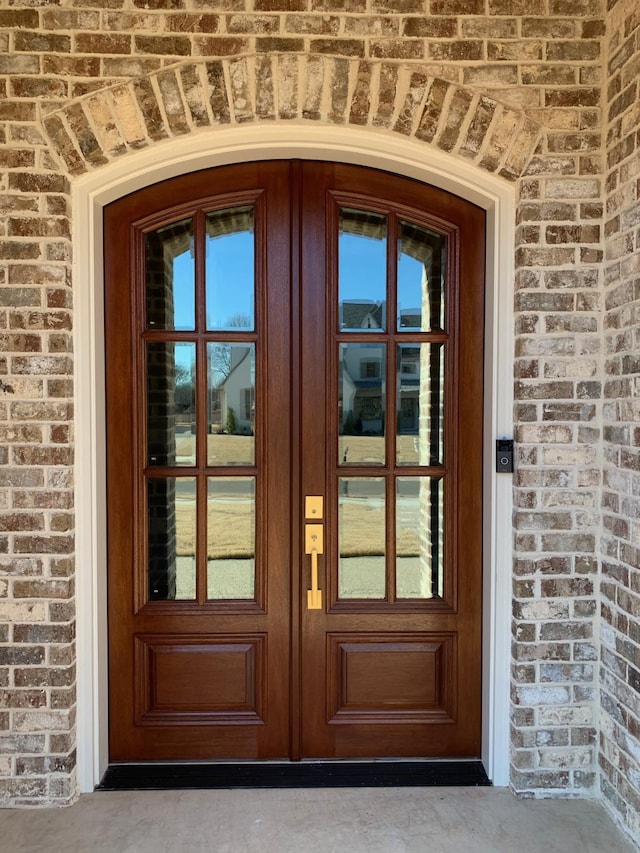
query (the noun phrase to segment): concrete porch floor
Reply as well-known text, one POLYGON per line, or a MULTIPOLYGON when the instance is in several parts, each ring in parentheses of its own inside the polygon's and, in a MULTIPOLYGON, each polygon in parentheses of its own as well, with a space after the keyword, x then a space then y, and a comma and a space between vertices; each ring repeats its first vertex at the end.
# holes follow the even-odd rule
POLYGON ((637 848, 617 829, 600 804, 587 800, 519 800, 504 788, 379 788, 375 789, 323 789, 102 792, 83 796, 73 807, 61 809, 0 811, 0 850, 13 853, 223 853, 402 853, 590 853, 631 853, 637 848))

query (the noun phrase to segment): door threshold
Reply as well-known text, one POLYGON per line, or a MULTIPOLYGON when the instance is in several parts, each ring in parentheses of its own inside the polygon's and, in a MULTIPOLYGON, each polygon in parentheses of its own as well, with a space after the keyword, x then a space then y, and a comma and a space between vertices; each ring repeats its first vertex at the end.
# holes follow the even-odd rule
POLYGON ((142 763, 110 764, 96 790, 101 791, 136 790, 271 788, 371 787, 428 787, 491 786, 481 760, 414 760, 317 761, 228 762, 142 763))

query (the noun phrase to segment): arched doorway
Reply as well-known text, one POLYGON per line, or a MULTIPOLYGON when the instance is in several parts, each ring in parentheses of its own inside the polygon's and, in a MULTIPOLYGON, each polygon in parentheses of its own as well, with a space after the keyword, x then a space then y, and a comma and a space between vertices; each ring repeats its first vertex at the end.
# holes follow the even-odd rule
POLYGON ((279 127, 265 123, 185 136, 113 162, 74 181, 71 192, 74 215, 75 278, 82 285, 75 289, 76 323, 77 500, 78 774, 80 791, 91 791, 101 778, 108 762, 106 583, 106 491, 104 467, 104 363, 102 279, 102 207, 134 190, 171 177, 211 166, 259 159, 300 157, 369 165, 440 187, 473 201, 487 212, 487 283, 486 340, 484 504, 485 508, 483 603, 483 706, 482 761, 494 785, 509 784, 509 703, 511 539, 503 533, 510 527, 512 500, 510 480, 494 474, 492 437, 509 434, 512 422, 513 332, 513 244, 515 200, 512 186, 471 164, 391 134, 385 137, 383 151, 379 135, 367 129, 289 124, 285 135, 279 127))
POLYGON ((326 163, 275 161, 195 173, 139 192, 105 209, 109 541, 110 755, 115 760, 341 757, 478 757, 481 749, 482 465, 485 227, 483 210, 450 194, 380 172, 326 163))

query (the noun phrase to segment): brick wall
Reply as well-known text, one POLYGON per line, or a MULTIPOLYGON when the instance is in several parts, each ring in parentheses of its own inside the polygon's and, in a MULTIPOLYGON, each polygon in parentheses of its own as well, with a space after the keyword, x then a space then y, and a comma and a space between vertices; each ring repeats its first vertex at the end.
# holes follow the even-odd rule
MULTIPOLYGON (((69 181, 118 157, 184 133, 215 132, 215 125, 235 122, 304 120, 376 127, 378 133, 400 133, 464 159, 515 184, 518 192, 515 327, 517 336, 515 433, 518 443, 514 518, 512 784, 523 792, 591 790, 596 784, 598 538, 601 530, 603 275, 601 225, 604 175, 601 104, 606 9, 602 0, 259 0, 108 0, 63 0, 59 5, 16 2, 0 11, 0 176, 4 217, 0 239, 0 333, 4 350, 0 391, 0 527, 0 683, 0 789, 6 803, 65 802, 74 794, 73 571, 71 448, 72 409, 71 292, 69 230, 69 181)), ((625 480, 604 491, 627 499, 631 519, 632 474, 613 456, 606 447, 607 476, 625 480)), ((622 33, 620 7, 632 8, 633 2, 608 3, 622 33)), ((630 58, 614 75, 638 77, 630 58)), ((628 195, 611 191, 620 211, 629 207, 628 195)), ((630 115, 634 109, 621 88, 617 104, 630 115)), ((633 225, 621 216, 619 227, 632 234, 633 225)), ((635 563, 618 552, 615 565, 635 563)), ((609 253, 620 238, 610 234, 609 253)))
MULTIPOLYGON (((602 20, 590 17, 602 11, 597 3, 549 3, 550 15, 534 22, 542 41, 542 55, 519 70, 521 81, 537 84, 540 103, 525 108, 548 129, 521 182, 516 235, 516 292, 515 435, 518 445, 514 495, 515 556, 513 585, 512 754, 512 785, 521 792, 584 790, 595 784, 597 706, 595 633, 598 511, 600 476, 600 376, 601 196, 600 75, 602 20), (575 16, 552 20, 559 13, 575 16)), ((522 19, 519 26, 528 33, 532 19, 522 19)), ((529 43, 516 49, 527 53, 533 46, 529 43)))
POLYGON ((607 135, 604 309, 605 307, 604 464, 602 559, 602 662, 601 681, 602 703, 601 745, 602 791, 611 808, 640 838, 640 401, 640 8, 634 0, 610 0, 610 21, 607 50, 607 135))

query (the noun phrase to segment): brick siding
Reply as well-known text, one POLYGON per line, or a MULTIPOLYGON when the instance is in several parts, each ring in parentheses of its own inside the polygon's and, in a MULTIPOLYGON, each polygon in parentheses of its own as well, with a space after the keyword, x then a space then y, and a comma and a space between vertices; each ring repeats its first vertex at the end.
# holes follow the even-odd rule
POLYGON ((602 710, 600 763, 602 792, 611 809, 640 837, 640 574, 640 73, 640 7, 632 0, 628 2, 610 2, 610 23, 607 42, 606 193, 604 310, 605 341, 604 368, 604 475, 602 499, 602 657, 601 680, 602 710))
POLYGON ((630 710, 640 688, 633 659, 634 569, 638 568, 638 426, 637 303, 638 19, 634 1, 568 0, 180 0, 74 0, 60 5, 16 2, 0 11, 0 177, 3 214, 0 238, 0 435, 0 795, 7 804, 65 803, 75 795, 72 426, 72 301, 69 187, 74 176, 104 167, 117 157, 186 133, 214 133, 218 124, 304 120, 375 128, 378 133, 402 134, 505 178, 517 189, 514 430, 517 441, 514 525, 512 716, 512 786, 525 794, 593 792, 597 787, 600 653, 598 648, 599 550, 603 530, 603 700, 609 703, 602 732, 604 792, 632 825, 638 813, 630 746, 626 768, 614 767, 613 754, 632 730, 630 710), (603 150, 603 97, 609 105, 606 165, 603 150), (602 233, 605 193, 607 233, 602 233))

